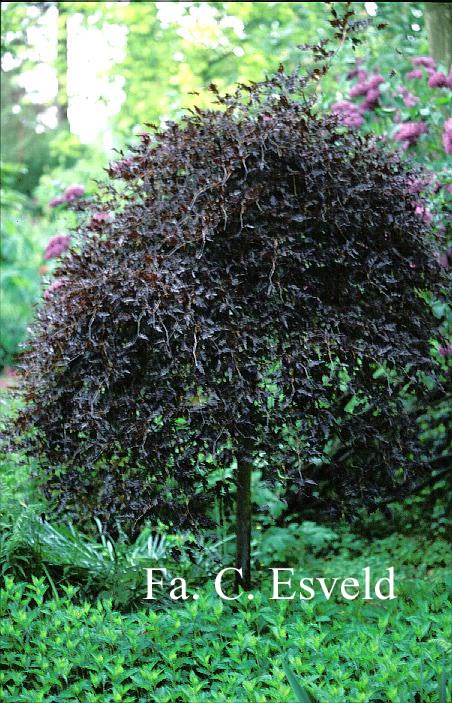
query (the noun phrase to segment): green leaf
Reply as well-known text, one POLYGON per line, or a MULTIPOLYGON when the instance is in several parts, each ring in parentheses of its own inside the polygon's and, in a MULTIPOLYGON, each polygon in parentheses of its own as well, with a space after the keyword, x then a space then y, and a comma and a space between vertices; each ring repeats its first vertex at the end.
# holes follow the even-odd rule
POLYGON ((311 695, 306 689, 302 689, 296 677, 291 670, 286 661, 282 660, 282 666, 291 687, 296 697, 297 703, 316 703, 315 699, 311 695))
POLYGON ((439 692, 440 696, 439 703, 447 703, 447 675, 445 663, 445 658, 443 655, 442 664, 443 664, 439 684, 439 692))

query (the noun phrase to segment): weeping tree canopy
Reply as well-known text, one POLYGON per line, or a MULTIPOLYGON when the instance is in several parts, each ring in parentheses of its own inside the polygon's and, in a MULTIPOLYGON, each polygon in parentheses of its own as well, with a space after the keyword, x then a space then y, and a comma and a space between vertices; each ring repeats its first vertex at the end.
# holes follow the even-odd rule
POLYGON ((340 127, 334 115, 321 114, 306 93, 319 68, 306 78, 285 74, 282 68, 275 76, 224 97, 211 85, 217 104, 213 110, 195 110, 180 122, 142 134, 140 143, 111 165, 97 202, 86 203, 75 246, 64 258, 39 313, 22 363, 25 406, 19 421, 22 428, 35 428, 32 445, 43 458, 43 480, 47 493, 83 516, 95 514, 111 527, 118 522, 131 531, 146 517, 158 517, 183 527, 204 525, 214 496, 233 496, 237 476, 220 468, 248 466, 259 455, 265 480, 288 481, 300 494, 309 496, 318 483, 327 506, 341 510, 373 505, 399 486, 408 487, 429 473, 412 409, 426 391, 421 377, 436 373, 430 350, 437 323, 424 299, 441 285, 441 275, 412 184, 417 174, 378 141, 340 127))

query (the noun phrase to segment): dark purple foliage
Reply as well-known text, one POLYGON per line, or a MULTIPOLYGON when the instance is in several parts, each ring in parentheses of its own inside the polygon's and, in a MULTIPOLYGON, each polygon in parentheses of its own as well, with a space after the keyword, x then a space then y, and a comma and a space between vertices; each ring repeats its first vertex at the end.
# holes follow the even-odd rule
POLYGON ((373 504, 397 486, 410 486, 425 469, 415 419, 398 392, 407 383, 422 396, 417 372, 435 372, 429 348, 437 323, 418 291, 435 289, 443 274, 429 241, 429 227, 415 209, 424 202, 413 198, 412 183, 421 176, 371 138, 341 129, 336 116, 317 114, 303 96, 308 80, 280 72, 274 77, 220 99, 220 110, 198 110, 162 131, 141 135, 141 143, 109 169, 110 182, 87 216, 78 254, 72 249, 56 273, 64 283, 40 310, 23 364, 25 407, 19 426, 38 430, 34 441, 43 459, 46 492, 82 515, 98 514, 109 526, 121 521, 129 530, 146 516, 166 518, 182 526, 202 524, 214 495, 229 496, 233 483, 220 479, 210 488, 211 456, 219 467, 250 460, 260 451, 268 460, 265 478, 284 477, 299 493, 308 496, 317 482, 328 505, 342 509, 373 504), (381 364, 398 372, 392 381, 376 372, 381 364), (116 178, 126 181, 116 191, 116 178))

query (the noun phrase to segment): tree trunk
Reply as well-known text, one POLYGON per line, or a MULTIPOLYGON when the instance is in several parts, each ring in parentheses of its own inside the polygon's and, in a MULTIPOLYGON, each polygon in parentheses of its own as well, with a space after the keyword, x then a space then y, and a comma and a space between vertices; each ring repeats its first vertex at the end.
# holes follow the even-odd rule
POLYGON ((57 64, 56 68, 57 72, 58 86, 57 105, 58 111, 58 121, 60 125, 64 124, 68 125, 68 106, 67 83, 68 59, 68 51, 67 30, 68 12, 64 2, 58 2, 58 37, 57 60, 57 64))
POLYGON ((429 3, 427 2, 424 7, 426 25, 429 41, 430 53, 436 61, 443 65, 448 70, 452 60, 452 3, 436 2, 429 3))
POLYGON ((236 568, 242 569, 242 578, 236 573, 235 587, 237 593, 240 586, 247 592, 251 589, 250 545, 251 540, 251 466, 248 462, 244 461, 238 464, 237 475, 236 519, 236 568))

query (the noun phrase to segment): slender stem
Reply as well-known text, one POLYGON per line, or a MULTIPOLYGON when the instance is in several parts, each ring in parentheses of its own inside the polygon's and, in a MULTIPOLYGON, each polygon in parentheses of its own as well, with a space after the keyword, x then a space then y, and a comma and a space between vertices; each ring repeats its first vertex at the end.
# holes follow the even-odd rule
POLYGON ((251 590, 251 575, 250 556, 251 549, 250 545, 251 541, 251 465, 245 461, 238 464, 237 475, 236 521, 236 568, 242 569, 242 578, 236 573, 235 588, 237 593, 240 586, 246 591, 251 590))

